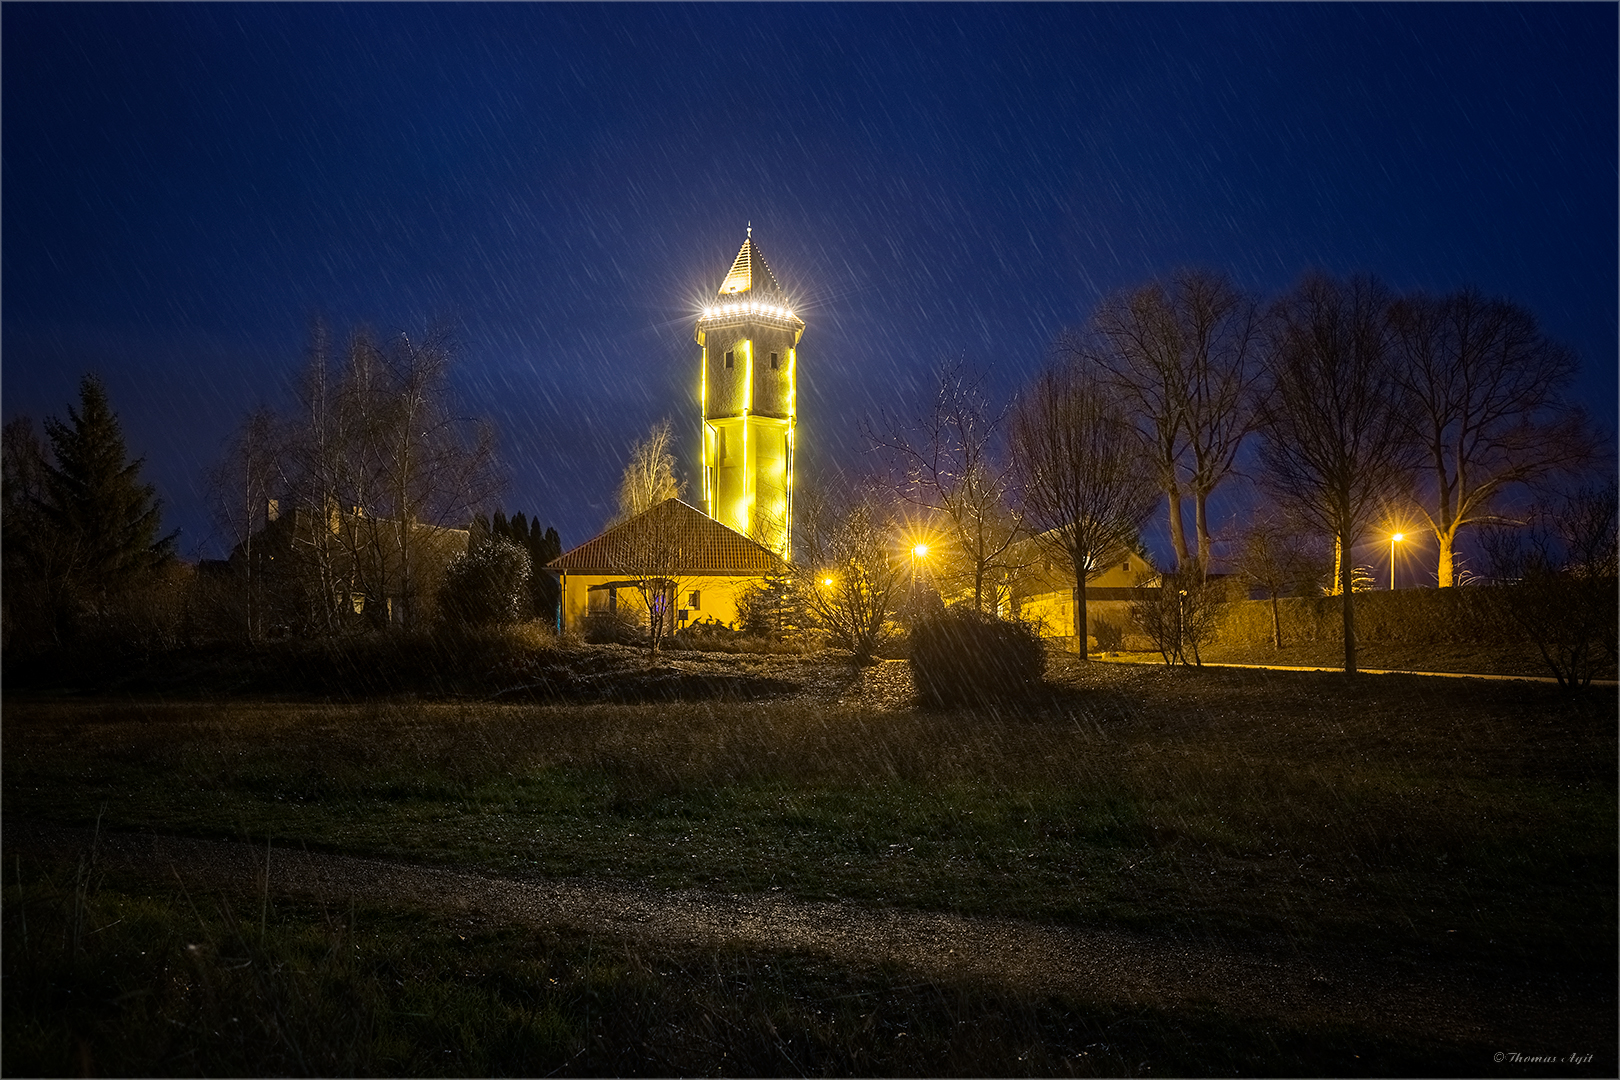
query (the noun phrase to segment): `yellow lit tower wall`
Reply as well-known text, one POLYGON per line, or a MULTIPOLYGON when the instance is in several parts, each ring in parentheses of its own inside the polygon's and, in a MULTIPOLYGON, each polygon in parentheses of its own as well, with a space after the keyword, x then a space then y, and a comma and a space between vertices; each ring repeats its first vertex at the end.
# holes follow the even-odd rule
POLYGON ((790 557, 795 426, 796 347, 804 329, 750 239, 746 241, 714 304, 705 308, 694 335, 702 350, 702 475, 705 512, 722 523, 753 538, 785 558, 790 557))

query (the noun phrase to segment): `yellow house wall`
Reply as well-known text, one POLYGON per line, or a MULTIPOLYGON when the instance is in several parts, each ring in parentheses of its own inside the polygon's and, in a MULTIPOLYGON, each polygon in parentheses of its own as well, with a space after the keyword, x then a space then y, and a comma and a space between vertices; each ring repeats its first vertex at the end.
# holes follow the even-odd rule
MULTIPOLYGON (((750 576, 701 575, 680 578, 681 587, 678 608, 688 608, 689 594, 695 590, 700 592, 700 608, 690 612, 689 623, 712 620, 737 629, 737 596, 762 579, 750 576)), ((623 573, 570 573, 563 574, 562 591, 563 624, 566 631, 581 632, 589 612, 589 592, 592 586, 629 580, 623 573)), ((630 609, 644 625, 647 618, 646 608, 639 590, 629 586, 618 591, 619 610, 630 609)))
MULTIPOLYGON (((1073 580, 1068 564, 1051 558, 1051 570, 1045 570, 1046 556, 1042 553, 1040 562, 1016 591, 1019 614, 1023 619, 1041 624, 1043 634, 1050 637, 1072 638, 1074 626, 1073 580)), ((1088 647, 1096 648, 1095 636, 1088 632, 1098 619, 1129 628, 1129 600, 1098 599, 1094 590, 1137 587, 1141 581, 1156 582, 1156 571, 1138 555, 1133 553, 1114 562, 1104 571, 1087 582, 1088 647)), ((1126 644, 1128 648, 1147 647, 1137 635, 1127 635, 1126 644)))

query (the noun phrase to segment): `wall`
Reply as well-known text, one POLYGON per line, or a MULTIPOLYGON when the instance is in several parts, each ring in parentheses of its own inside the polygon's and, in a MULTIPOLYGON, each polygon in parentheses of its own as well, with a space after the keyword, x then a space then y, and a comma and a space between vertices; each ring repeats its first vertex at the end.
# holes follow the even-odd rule
MULTIPOLYGON (((680 577, 680 599, 678 607, 689 610, 689 622, 715 621, 734 628, 737 620, 736 596, 762 579, 756 577, 695 575, 680 577), (693 611, 688 607, 690 592, 700 591, 700 607, 693 611)), ((591 586, 623 583, 617 594, 621 609, 627 604, 642 624, 646 623, 646 609, 639 590, 624 574, 570 572, 563 575, 562 607, 565 631, 581 632, 588 612, 591 586)))

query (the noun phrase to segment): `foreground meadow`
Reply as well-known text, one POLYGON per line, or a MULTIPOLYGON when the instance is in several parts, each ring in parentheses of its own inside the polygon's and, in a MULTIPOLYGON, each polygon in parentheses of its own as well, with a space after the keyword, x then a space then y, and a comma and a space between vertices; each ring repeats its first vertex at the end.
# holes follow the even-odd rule
MULTIPOLYGON (((1002 710, 926 711, 909 704, 903 664, 884 664, 855 683, 840 676, 773 700, 581 705, 399 700, 360 703, 8 699, 4 715, 6 818, 233 839, 473 869, 511 878, 568 878, 1028 920, 1049 925, 1126 928, 1159 938, 1388 964, 1392 974, 1443 969, 1482 994, 1535 976, 1577 1005, 1543 1052, 1596 1056, 1551 1072, 1613 1072, 1616 929, 1616 697, 1612 689, 1571 696, 1538 684, 1067 664, 1038 701, 1002 710), (1608 1018, 1604 1045, 1593 1043, 1592 1009, 1608 1018)), ((392 908, 363 916, 374 936, 350 954, 331 942, 362 916, 265 898, 208 899, 90 869, 68 852, 8 865, 6 1035, 8 1059, 48 1063, 52 1054, 129 1055, 122 1072, 234 1071, 229 1025, 202 1057, 182 1058, 186 1039, 136 1046, 162 996, 137 983, 204 970, 182 950, 203 938, 251 971, 295 972, 310 985, 281 995, 313 1011, 339 987, 373 1020, 333 1044, 283 1052, 282 1071, 435 1072, 1410 1072, 1523 1075, 1542 1066, 1495 1066, 1485 1052, 1540 1053, 1535 1047, 1428 1043, 1315 1023, 1238 1024, 1215 1009, 1166 1016, 1104 1000, 1017 999, 992 986, 918 987, 900 972, 842 970, 815 957, 634 951, 496 926, 461 934, 439 913, 392 908), (671 1059, 656 1038, 617 1037, 651 1001, 703 1035, 671 1059), (153 954, 147 976, 93 976, 130 950, 153 954), (405 1007, 396 984, 485 1002, 405 1007), (435 1033, 457 1009, 480 1019, 458 1037, 435 1033)), ((194 995, 171 1023, 211 1030, 194 995)), ((238 1012, 265 1012, 266 990, 247 981, 238 1012)))

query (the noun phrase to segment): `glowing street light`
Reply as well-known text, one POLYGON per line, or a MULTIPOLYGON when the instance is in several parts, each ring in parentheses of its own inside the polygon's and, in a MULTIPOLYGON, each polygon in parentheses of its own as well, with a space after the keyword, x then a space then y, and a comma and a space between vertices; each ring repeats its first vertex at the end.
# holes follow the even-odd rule
POLYGON ((1391 535, 1390 582, 1390 590, 1395 591, 1395 547, 1396 543, 1404 540, 1404 534, 1398 532, 1391 535))
POLYGON ((929 550, 927 543, 917 543, 912 550, 912 555, 918 559, 923 559, 927 557, 929 550))

